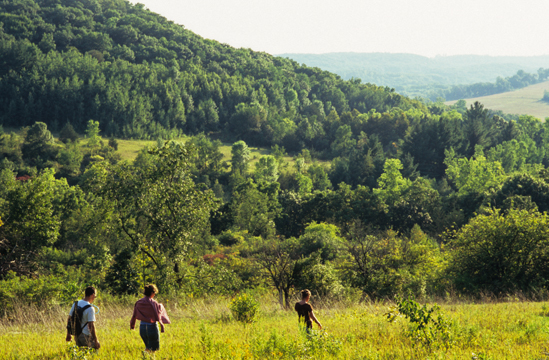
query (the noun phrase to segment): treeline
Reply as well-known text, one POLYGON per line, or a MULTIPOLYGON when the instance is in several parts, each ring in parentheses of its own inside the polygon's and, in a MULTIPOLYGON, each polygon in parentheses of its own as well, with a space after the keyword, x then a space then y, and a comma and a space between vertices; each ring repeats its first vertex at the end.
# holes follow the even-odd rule
POLYGON ((526 73, 522 70, 520 70, 513 76, 503 78, 498 76, 495 83, 477 83, 469 85, 456 85, 446 90, 440 90, 432 92, 429 97, 433 101, 440 97, 448 101, 485 96, 502 93, 523 88, 528 86, 548 80, 549 76, 549 69, 540 68, 535 74, 526 73))
POLYGON ((68 122, 79 132, 83 132, 89 119, 99 121, 102 133, 108 136, 148 139, 176 137, 183 133, 218 132, 234 139, 240 138, 257 145, 281 144, 284 138, 292 144, 295 140, 291 127, 305 127, 316 122, 315 117, 335 110, 340 113, 354 109, 364 113, 374 109, 381 113, 397 107, 405 111, 411 108, 422 108, 421 104, 396 94, 390 89, 353 81, 344 81, 337 75, 315 68, 300 66, 296 62, 245 49, 235 49, 227 45, 204 39, 156 14, 152 13, 139 4, 134 6, 124 0, 15 0, 0 3, 0 122, 7 127, 31 126, 36 121, 45 122, 55 133, 68 122))
MULTIPOLYGON (((297 153, 293 167, 284 162, 285 149, 275 146, 252 167, 249 147, 243 140, 233 143, 231 164, 224 162, 219 142, 201 135, 190 138, 186 143, 167 142, 141 152, 132 164, 117 161, 115 139, 104 145, 97 136, 100 127, 93 120, 88 123, 85 140, 71 137, 70 128, 62 130, 64 143, 54 139, 43 122, 1 137, 0 210, 1 300, 7 313, 14 299, 70 299, 80 285, 91 281, 111 294, 136 293, 144 282, 154 281, 166 291, 199 295, 229 295, 252 288, 276 288, 283 304, 290 300, 293 290, 307 286, 322 295, 336 297, 366 295, 373 298, 409 293, 419 297, 450 292, 472 295, 489 292, 496 295, 520 291, 537 296, 547 288, 549 233, 547 214, 549 199, 549 176, 546 169, 547 123, 526 115, 511 123, 491 115, 478 102, 461 115, 457 110, 445 111, 440 116, 418 117, 400 139, 379 139, 394 133, 362 133, 362 138, 354 139, 351 121, 339 147, 333 149, 342 152, 329 166, 316 162, 307 149, 297 153), (61 171, 68 171, 64 157, 75 159, 69 185, 61 171), (418 153, 398 156, 404 146, 418 153), (33 169, 30 176, 17 176, 20 169, 33 169)), ((368 123, 376 121, 371 112, 368 123)))

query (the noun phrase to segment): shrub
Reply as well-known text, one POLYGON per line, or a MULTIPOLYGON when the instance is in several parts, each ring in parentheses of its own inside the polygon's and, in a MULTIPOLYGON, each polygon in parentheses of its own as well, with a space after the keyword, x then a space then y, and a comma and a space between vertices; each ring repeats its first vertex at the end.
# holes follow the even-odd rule
POLYGON ((488 291, 495 294, 522 291, 528 291, 544 287, 548 284, 549 274, 549 215, 535 210, 524 210, 510 209, 506 215, 499 210, 488 210, 486 214, 479 215, 458 231, 449 233, 450 244, 452 251, 449 271, 454 280, 458 290, 467 292, 476 293, 480 291, 488 291))
POLYGON ((59 134, 59 140, 63 142, 63 143, 74 142, 78 141, 79 137, 79 136, 76 132, 71 124, 67 122, 63 128, 61 130, 59 134))
POLYGON ((65 276, 42 276, 35 279, 24 277, 18 277, 14 272, 10 272, 4 280, 0 281, 0 317, 7 316, 18 306, 25 305, 38 305, 53 304, 57 303, 66 305, 69 304, 81 295, 81 291, 85 286, 80 282, 74 280, 75 277, 78 278, 80 274, 65 274, 65 276))
POLYGON ((229 309, 230 309, 233 316, 236 320, 245 324, 253 323, 256 319, 259 313, 259 302, 252 296, 248 294, 243 294, 234 298, 229 305, 229 309))
POLYGON ((448 348, 453 344, 453 340, 449 330, 450 328, 448 321, 440 314, 435 317, 434 313, 439 310, 439 306, 436 304, 429 308, 426 304, 422 306, 411 299, 405 300, 397 299, 397 303, 395 307, 391 308, 387 314, 388 321, 393 322, 400 316, 403 316, 409 320, 410 325, 406 335, 416 344, 421 344, 430 349, 443 347, 448 348))

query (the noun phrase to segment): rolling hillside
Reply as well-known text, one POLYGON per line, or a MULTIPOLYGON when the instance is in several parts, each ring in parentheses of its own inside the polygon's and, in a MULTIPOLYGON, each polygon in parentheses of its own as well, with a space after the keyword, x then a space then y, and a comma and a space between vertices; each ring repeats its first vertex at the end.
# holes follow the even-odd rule
POLYGON ((505 77, 514 75, 519 69, 529 73, 535 73, 540 68, 545 68, 549 66, 549 56, 539 56, 525 57, 462 55, 452 56, 439 56, 432 58, 411 54, 371 53, 338 53, 316 54, 279 54, 304 64, 333 72, 345 79, 359 78, 364 82, 394 88, 399 93, 404 95, 429 97, 432 92, 438 90, 444 90, 453 85, 478 83, 483 82, 495 82, 497 77, 505 77))
MULTIPOLYGON (((514 114, 526 114, 535 116, 543 120, 549 117, 549 104, 545 102, 541 101, 545 90, 549 90, 549 81, 529 86, 525 88, 509 92, 476 98, 466 99, 468 107, 477 100, 487 108, 495 110, 500 110, 505 113, 514 114)), ((450 105, 456 103, 456 101, 451 101, 444 103, 450 105)))

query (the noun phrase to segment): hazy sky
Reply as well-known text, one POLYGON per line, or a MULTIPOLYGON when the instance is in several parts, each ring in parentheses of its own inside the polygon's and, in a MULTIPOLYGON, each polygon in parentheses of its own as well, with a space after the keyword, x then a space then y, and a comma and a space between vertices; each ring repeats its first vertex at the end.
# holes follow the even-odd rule
POLYGON ((427 56, 463 54, 528 56, 549 54, 549 0, 318 0, 131 0, 132 3, 139 3, 205 38, 213 39, 237 47, 244 47, 273 54, 290 53, 368 52, 413 53, 427 56))

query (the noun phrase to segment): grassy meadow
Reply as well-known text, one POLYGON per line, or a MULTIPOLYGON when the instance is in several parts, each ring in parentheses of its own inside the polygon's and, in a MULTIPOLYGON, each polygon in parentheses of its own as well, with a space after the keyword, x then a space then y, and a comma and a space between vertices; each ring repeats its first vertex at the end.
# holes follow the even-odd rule
MULTIPOLYGON (((549 303, 523 302, 516 299, 502 303, 443 303, 439 312, 448 322, 451 342, 448 348, 436 342, 430 347, 415 343, 407 334, 409 327, 408 321, 402 317, 391 323, 385 315, 392 304, 381 302, 347 304, 339 302, 315 304, 315 314, 325 328, 309 339, 298 329, 296 312, 280 310, 273 297, 272 301, 263 297, 260 316, 252 325, 244 325, 233 320, 227 306, 231 299, 193 300, 184 304, 166 301, 172 323, 161 336, 161 348, 156 354, 156 359, 547 359, 549 352, 549 303)), ((125 303, 103 303, 97 298, 101 310, 97 317, 97 326, 101 349, 95 354, 75 353, 65 341, 65 325, 68 309, 57 307, 33 309, 21 309, 15 318, 0 320, 0 359, 133 359, 146 358, 141 354, 144 347, 137 328, 133 331, 128 330, 134 299, 125 303)))
MULTIPOLYGON (((118 145, 118 152, 121 156, 122 160, 126 160, 133 161, 137 156, 140 150, 148 146, 156 145, 156 141, 148 140, 127 140, 117 139, 118 145)), ((252 169, 262 156, 270 155, 271 151, 270 149, 255 147, 250 147, 251 165, 252 169)), ((228 143, 223 143, 219 150, 223 155, 223 161, 227 161, 230 166, 232 144, 228 143)), ((292 167, 295 161, 293 157, 285 155, 284 160, 292 167)), ((103 140, 107 145, 108 139, 104 138, 103 140)), ((85 138, 81 142, 83 146, 85 143, 85 138)))
MULTIPOLYGON (((533 85, 517 90, 509 92, 487 96, 469 99, 465 99, 468 106, 479 100, 487 109, 499 110, 509 114, 521 114, 531 115, 543 120, 549 116, 549 103, 541 101, 544 95, 544 91, 549 89, 549 81, 533 85)), ((458 101, 449 101, 444 104, 452 105, 458 101)))

